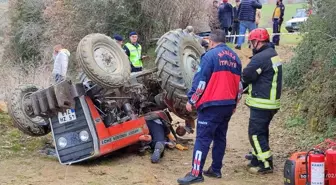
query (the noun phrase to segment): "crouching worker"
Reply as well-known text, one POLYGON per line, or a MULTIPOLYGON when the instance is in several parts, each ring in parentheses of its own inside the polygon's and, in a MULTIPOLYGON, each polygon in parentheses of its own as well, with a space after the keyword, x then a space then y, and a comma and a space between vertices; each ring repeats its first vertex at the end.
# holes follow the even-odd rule
POLYGON ((196 107, 198 116, 196 139, 194 147, 191 170, 186 176, 177 180, 179 184, 191 184, 204 181, 203 174, 210 177, 217 178, 223 177, 221 173, 222 163, 226 146, 226 136, 229 122, 234 111, 242 90, 242 86, 240 83, 241 70, 242 68, 240 60, 235 52, 228 47, 225 43, 226 39, 226 33, 222 30, 215 30, 210 34, 209 43, 210 50, 201 56, 201 62, 197 72, 194 77, 191 90, 188 94, 189 101, 186 106, 186 109, 191 112, 193 107, 196 107), (209 149, 210 145, 213 140, 212 158, 213 160, 211 166, 203 173, 203 169, 209 149))
POLYGON ((174 148, 175 146, 175 139, 170 132, 169 123, 170 122, 168 116, 163 116, 166 118, 162 118, 163 114, 159 114, 154 112, 147 115, 146 116, 146 121, 149 131, 150 137, 148 140, 144 139, 142 140, 147 141, 147 145, 151 148, 153 152, 151 158, 151 162, 154 163, 158 163, 162 157, 163 157, 166 146, 170 148, 174 148))
POLYGON ((262 28, 259 28, 252 31, 249 36, 249 40, 253 49, 253 55, 251 61, 243 71, 243 82, 248 85, 248 96, 245 103, 250 107, 250 116, 248 130, 249 139, 253 149, 251 161, 248 165, 250 172, 260 174, 269 173, 273 173, 273 159, 269 144, 269 126, 272 119, 280 107, 280 100, 282 85, 282 65, 273 44, 270 44, 269 35, 266 29, 262 28))

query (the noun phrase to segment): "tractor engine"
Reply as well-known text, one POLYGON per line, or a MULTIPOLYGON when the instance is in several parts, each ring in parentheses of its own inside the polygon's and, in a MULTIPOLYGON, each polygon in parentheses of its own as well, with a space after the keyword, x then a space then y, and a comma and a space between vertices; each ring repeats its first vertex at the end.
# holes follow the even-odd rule
POLYGON ((87 95, 91 98, 100 114, 104 122, 107 127, 122 123, 131 120, 137 119, 139 115, 143 115, 149 112, 157 110, 161 110, 166 107, 159 106, 157 102, 155 102, 155 97, 161 93, 159 84, 151 72, 144 75, 141 71, 141 76, 146 76, 145 83, 141 79, 137 78, 132 78, 128 83, 121 87, 115 88, 110 88, 106 89, 90 81, 83 82, 86 89, 87 95), (141 83, 138 82, 141 80, 141 83))

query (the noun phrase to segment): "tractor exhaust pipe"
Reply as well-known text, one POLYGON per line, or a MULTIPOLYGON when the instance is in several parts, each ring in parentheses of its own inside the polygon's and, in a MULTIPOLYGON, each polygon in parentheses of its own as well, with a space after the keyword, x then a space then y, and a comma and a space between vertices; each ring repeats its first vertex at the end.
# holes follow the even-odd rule
POLYGON ((130 103, 125 103, 122 108, 123 108, 123 109, 131 119, 132 120, 136 120, 138 118, 136 114, 134 112, 130 103))

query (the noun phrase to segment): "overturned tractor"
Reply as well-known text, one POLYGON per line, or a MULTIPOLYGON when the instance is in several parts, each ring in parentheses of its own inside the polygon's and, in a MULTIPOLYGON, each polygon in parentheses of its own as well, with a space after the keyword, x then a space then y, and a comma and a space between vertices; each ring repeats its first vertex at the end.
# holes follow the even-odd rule
POLYGON ((148 135, 148 128, 145 121, 158 120, 165 124, 171 125, 172 120, 169 114, 170 111, 188 122, 195 121, 196 113, 188 113, 185 109, 187 98, 186 93, 191 87, 191 83, 200 61, 200 57, 204 52, 199 40, 194 34, 178 29, 169 32, 162 36, 157 43, 157 49, 156 68, 130 74, 130 67, 128 59, 122 48, 111 38, 102 34, 91 34, 83 38, 77 46, 77 60, 83 71, 79 84, 67 80, 44 89, 38 87, 34 85, 23 85, 15 89, 9 103, 9 111, 16 127, 26 134, 33 136, 42 136, 52 132, 56 150, 60 163, 65 164, 74 163, 101 156, 141 141, 142 136, 148 135))

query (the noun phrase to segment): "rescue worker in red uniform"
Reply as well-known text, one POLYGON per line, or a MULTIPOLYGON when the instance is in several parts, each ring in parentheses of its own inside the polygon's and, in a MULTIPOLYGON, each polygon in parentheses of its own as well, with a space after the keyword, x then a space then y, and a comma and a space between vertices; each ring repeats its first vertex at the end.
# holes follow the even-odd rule
POLYGON ((201 62, 197 72, 194 77, 191 90, 187 93, 189 100, 185 108, 189 111, 192 111, 192 106, 196 107, 198 115, 196 139, 194 147, 191 171, 184 177, 177 180, 179 184, 191 184, 204 181, 203 174, 210 177, 221 178, 221 168, 226 146, 226 136, 228 127, 228 123, 236 107, 237 103, 241 96, 242 86, 240 82, 242 69, 241 62, 236 53, 225 44, 226 36, 224 30, 214 30, 210 35, 209 44, 210 50, 205 53, 201 58, 201 62), (212 159, 214 160, 208 170, 203 173, 203 169, 209 149, 210 145, 213 140, 212 159))
POLYGON ((270 37, 266 29, 260 28, 251 31, 249 38, 254 54, 251 61, 243 71, 242 78, 244 84, 248 84, 249 93, 245 103, 250 107, 250 117, 248 131, 249 139, 253 149, 251 162, 248 166, 251 173, 261 174, 273 172, 273 163, 272 156, 269 144, 269 126, 272 119, 280 107, 280 100, 282 85, 282 65, 279 56, 270 42, 270 37))

